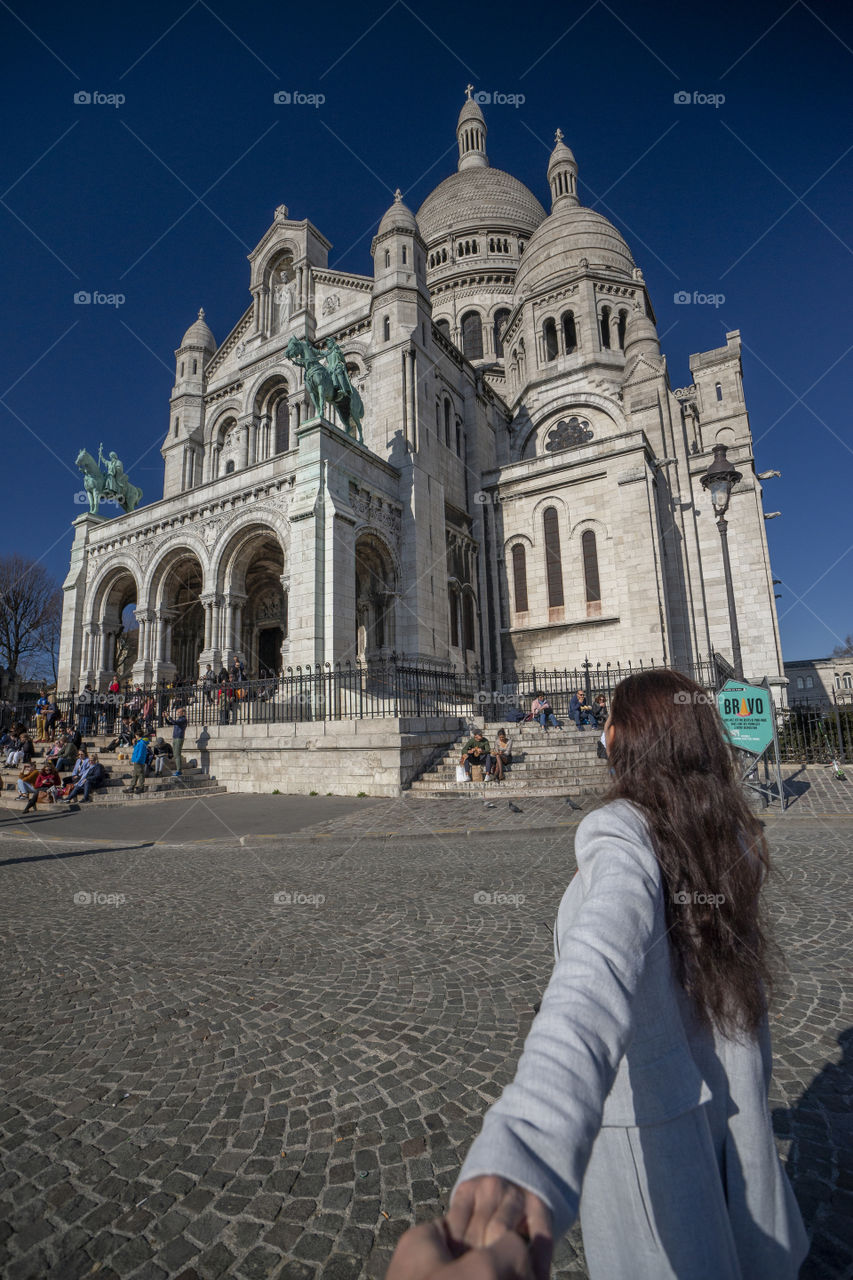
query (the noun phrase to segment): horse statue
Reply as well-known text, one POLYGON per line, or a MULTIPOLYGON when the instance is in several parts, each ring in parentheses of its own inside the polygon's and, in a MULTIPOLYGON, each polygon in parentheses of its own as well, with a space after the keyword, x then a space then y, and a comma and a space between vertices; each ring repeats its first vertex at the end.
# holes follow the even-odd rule
POLYGON ((323 418, 327 402, 333 404, 346 433, 363 443, 362 421, 364 414, 364 405, 358 392, 351 383, 342 351, 333 338, 327 341, 327 366, 321 362, 320 353, 309 340, 300 339, 294 335, 290 338, 285 351, 286 357, 305 370, 305 383, 316 415, 323 418))
POLYGON ((112 451, 107 459, 103 458, 102 445, 99 449, 99 457, 97 461, 84 449, 79 450, 76 460, 76 466, 84 473, 84 487, 89 503, 90 514, 97 515, 100 501, 111 499, 116 501, 128 514, 139 506, 143 495, 142 490, 130 482, 117 455, 112 451), (101 470, 100 462, 105 462, 106 472, 101 470))

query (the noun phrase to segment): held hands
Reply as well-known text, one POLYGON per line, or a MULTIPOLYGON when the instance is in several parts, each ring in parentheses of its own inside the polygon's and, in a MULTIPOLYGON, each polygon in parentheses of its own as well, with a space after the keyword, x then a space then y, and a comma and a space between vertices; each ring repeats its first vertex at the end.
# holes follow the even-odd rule
POLYGON ((500 1177, 488 1175, 468 1180, 459 1185, 446 1218, 412 1228, 400 1239, 385 1280, 548 1280, 553 1246, 549 1210, 536 1195, 500 1177))

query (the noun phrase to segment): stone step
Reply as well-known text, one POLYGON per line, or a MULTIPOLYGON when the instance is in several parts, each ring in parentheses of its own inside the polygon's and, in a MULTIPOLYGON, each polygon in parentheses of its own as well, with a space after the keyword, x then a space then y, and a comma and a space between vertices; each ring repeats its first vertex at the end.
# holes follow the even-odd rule
POLYGON ((173 788, 164 788, 160 790, 152 790, 148 787, 142 795, 125 795, 122 790, 117 793, 92 793, 92 803, 100 807, 119 807, 143 803, 163 803, 190 797, 195 800, 217 795, 227 794, 227 787, 217 784, 191 789, 184 788, 178 784, 173 788))
POLYGON ((579 787, 597 790, 606 790, 610 780, 606 774, 593 778, 566 772, 557 777, 531 777, 527 779, 510 778, 509 774, 503 782, 473 782, 459 783, 453 778, 420 778, 411 783, 411 789, 420 792, 427 790, 435 790, 439 791, 456 790, 463 792, 476 788, 503 793, 511 789, 528 790, 540 788, 564 788, 575 789, 579 787))
POLYGON ((428 798, 467 797, 480 805, 485 800, 498 804, 505 800, 516 799, 554 797, 570 797, 580 803, 587 799, 592 800, 605 793, 606 787, 596 790, 585 785, 580 786, 566 785, 520 787, 507 784, 483 787, 482 784, 448 784, 444 788, 435 785, 421 787, 417 782, 412 784, 411 791, 420 798, 428 798))

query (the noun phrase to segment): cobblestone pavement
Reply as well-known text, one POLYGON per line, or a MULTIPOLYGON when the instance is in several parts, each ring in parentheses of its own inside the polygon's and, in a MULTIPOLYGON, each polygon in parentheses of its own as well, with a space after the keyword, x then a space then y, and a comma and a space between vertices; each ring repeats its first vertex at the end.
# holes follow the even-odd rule
MULTIPOLYGON (((553 808, 490 816, 487 834, 374 837, 378 807, 278 840, 87 848, 5 838, 0 847, 4 912, 0 1035, 5 1094, 0 1110, 0 1273, 12 1280, 40 1277, 152 1280, 279 1277, 283 1280, 380 1280, 396 1240, 411 1222, 440 1213, 484 1110, 508 1081, 551 966, 551 928, 557 904, 574 869, 572 818, 553 808), (475 903, 482 890, 524 896, 516 906, 475 903)), ((784 816, 768 826, 777 867, 768 899, 788 964, 776 1001, 773 1102, 778 1138, 815 1243, 802 1277, 853 1277, 853 1179, 850 842, 853 819, 784 816)), ((577 1229, 558 1247, 555 1277, 586 1275, 577 1229)), ((403 809, 422 834, 440 812, 449 827, 450 808, 403 809)))

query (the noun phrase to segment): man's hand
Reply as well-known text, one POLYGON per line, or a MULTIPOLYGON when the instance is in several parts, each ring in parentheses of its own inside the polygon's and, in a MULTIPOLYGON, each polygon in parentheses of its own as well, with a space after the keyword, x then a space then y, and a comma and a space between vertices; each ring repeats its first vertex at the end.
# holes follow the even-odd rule
POLYGON ((526 1243, 516 1234, 506 1231, 493 1245, 483 1248, 470 1248, 454 1239, 449 1230, 447 1219, 438 1219, 409 1229, 400 1239, 386 1274, 386 1280, 535 1280, 526 1243))
POLYGON ((518 1232, 529 1240, 529 1254, 534 1280, 548 1280, 553 1249, 550 1211, 541 1199, 533 1193, 498 1176, 484 1175, 462 1182, 454 1194, 447 1217, 448 1229, 453 1239, 474 1248, 491 1246, 506 1234, 518 1232))

